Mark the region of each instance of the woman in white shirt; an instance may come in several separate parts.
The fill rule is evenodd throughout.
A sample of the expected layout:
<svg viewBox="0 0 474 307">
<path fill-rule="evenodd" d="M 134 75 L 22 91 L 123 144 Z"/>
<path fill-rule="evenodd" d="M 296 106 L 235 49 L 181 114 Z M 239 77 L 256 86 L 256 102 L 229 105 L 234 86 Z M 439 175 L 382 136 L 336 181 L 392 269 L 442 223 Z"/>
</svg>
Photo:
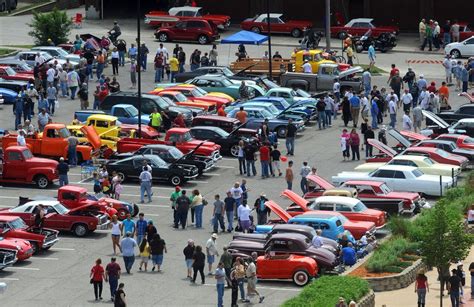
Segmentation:
<svg viewBox="0 0 474 307">
<path fill-rule="evenodd" d="M 117 255 L 116 251 L 116 247 L 118 247 L 120 252 L 121 252 L 120 239 L 122 233 L 122 229 L 121 222 L 119 222 L 117 217 L 115 214 L 113 217 L 112 215 L 112 220 L 109 227 L 111 228 L 111 234 L 113 247 L 114 255 Z"/>
<path fill-rule="evenodd" d="M 118 75 L 119 57 L 119 53 L 117 49 L 118 48 L 114 48 L 111 55 L 112 59 L 112 66 L 113 74 L 115 77 L 116 73 Z"/>
</svg>

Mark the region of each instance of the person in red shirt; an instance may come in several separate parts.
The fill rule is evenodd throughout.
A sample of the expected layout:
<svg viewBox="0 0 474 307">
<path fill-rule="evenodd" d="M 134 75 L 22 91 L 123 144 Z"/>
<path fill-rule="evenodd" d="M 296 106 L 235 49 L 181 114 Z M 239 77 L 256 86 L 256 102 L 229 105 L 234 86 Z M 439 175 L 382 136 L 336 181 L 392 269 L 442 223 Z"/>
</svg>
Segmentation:
<svg viewBox="0 0 474 307">
<path fill-rule="evenodd" d="M 427 91 L 430 93 L 434 93 L 438 90 L 436 88 L 436 84 L 433 80 L 430 85 L 430 86 L 427 87 Z"/>
<path fill-rule="evenodd" d="M 269 177 L 269 172 L 270 154 L 270 150 L 268 142 L 266 142 L 259 148 L 261 166 L 262 172 L 262 178 L 264 179 Z"/>
<path fill-rule="evenodd" d="M 111 300 L 114 301 L 118 286 L 118 281 L 120 277 L 121 273 L 121 269 L 119 264 L 116 262 L 116 258 L 112 257 L 110 262 L 106 267 L 106 272 L 105 279 L 106 283 L 108 281 L 110 286 Z"/>
<path fill-rule="evenodd" d="M 387 82 L 388 83 L 390 82 L 391 78 L 395 76 L 398 72 L 399 74 L 399 69 L 397 68 L 395 64 L 391 64 L 391 68 L 389 78 Z"/>
<path fill-rule="evenodd" d="M 174 121 L 175 122 L 173 122 L 176 127 L 185 128 L 186 128 L 186 126 L 183 115 L 182 114 L 178 114 Z"/>
<path fill-rule="evenodd" d="M 94 289 L 95 301 L 102 300 L 103 279 L 104 280 L 105 279 L 104 270 L 104 269 L 101 265 L 101 260 L 100 258 L 96 260 L 95 264 L 92 268 L 90 274 L 91 282 L 93 285 Z"/>
<path fill-rule="evenodd" d="M 220 116 L 226 117 L 227 114 L 226 113 L 222 104 L 218 109 L 217 111 L 217 115 Z"/>
</svg>

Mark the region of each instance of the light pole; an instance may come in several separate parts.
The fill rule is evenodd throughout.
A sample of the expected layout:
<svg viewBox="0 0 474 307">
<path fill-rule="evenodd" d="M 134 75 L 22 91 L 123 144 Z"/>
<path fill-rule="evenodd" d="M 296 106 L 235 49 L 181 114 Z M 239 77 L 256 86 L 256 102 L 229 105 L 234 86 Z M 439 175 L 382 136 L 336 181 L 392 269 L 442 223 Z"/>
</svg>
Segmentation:
<svg viewBox="0 0 474 307">
<path fill-rule="evenodd" d="M 271 31 L 270 12 L 270 0 L 266 0 L 267 19 L 268 37 L 268 43 L 269 61 L 269 72 L 270 80 L 272 80 L 272 61 L 271 42 Z"/>
<path fill-rule="evenodd" d="M 137 28 L 137 48 L 138 52 L 137 57 L 137 65 L 138 69 L 137 73 L 138 81 L 137 93 L 138 101 L 138 138 L 141 138 L 141 127 L 142 123 L 141 118 L 142 113 L 141 84 L 141 49 L 141 43 L 140 39 L 141 31 L 140 23 L 141 5 L 141 0 L 137 0 L 137 10 L 136 14 Z"/>
<path fill-rule="evenodd" d="M 330 35 L 330 0 L 325 0 L 325 8 L 326 12 L 325 13 L 326 17 L 325 22 L 325 27 L 326 45 L 326 49 L 328 52 L 331 48 Z"/>
</svg>

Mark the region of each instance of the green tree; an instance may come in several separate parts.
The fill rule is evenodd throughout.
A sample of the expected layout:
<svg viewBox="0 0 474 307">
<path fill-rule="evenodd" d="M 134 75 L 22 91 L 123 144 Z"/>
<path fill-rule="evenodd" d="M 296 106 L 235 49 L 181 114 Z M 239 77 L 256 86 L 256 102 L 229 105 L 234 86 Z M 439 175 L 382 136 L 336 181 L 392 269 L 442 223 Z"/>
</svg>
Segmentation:
<svg viewBox="0 0 474 307">
<path fill-rule="evenodd" d="M 31 24 L 28 25 L 33 29 L 29 33 L 35 40 L 35 44 L 40 45 L 48 45 L 48 39 L 51 39 L 55 45 L 67 42 L 72 27 L 72 23 L 71 19 L 67 16 L 66 12 L 58 10 L 59 9 L 55 8 L 51 12 L 43 13 L 34 12 L 34 16 Z"/>
<path fill-rule="evenodd" d="M 471 235 L 467 234 L 463 223 L 463 219 L 458 210 L 450 210 L 448 201 L 444 199 L 439 201 L 428 215 L 424 230 L 420 234 L 420 246 L 423 259 L 428 266 L 436 267 L 440 278 L 442 278 L 441 272 L 449 272 L 450 263 L 459 261 L 465 259 L 468 254 L 473 241 Z M 442 297 L 440 294 L 440 306 L 443 306 Z M 441 287 L 440 293 L 442 295 Z"/>
</svg>

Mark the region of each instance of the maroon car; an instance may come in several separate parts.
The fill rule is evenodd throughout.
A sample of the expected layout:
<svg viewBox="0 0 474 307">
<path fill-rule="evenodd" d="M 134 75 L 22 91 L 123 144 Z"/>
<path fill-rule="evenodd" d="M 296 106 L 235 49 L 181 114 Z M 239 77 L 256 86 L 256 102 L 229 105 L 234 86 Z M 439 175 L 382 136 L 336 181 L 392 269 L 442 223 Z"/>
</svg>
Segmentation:
<svg viewBox="0 0 474 307">
<path fill-rule="evenodd" d="M 24 81 L 29 82 L 34 82 L 34 78 L 32 74 L 28 73 L 19 73 L 14 70 L 14 69 L 7 65 L 0 65 L 0 78 L 2 78 L 8 80 Z"/>
<path fill-rule="evenodd" d="M 342 26 L 331 26 L 331 36 L 341 39 L 345 38 L 347 34 L 354 36 L 363 36 L 367 31 L 371 30 L 372 36 L 377 37 L 383 33 L 391 33 L 397 35 L 399 31 L 399 28 L 395 26 L 380 26 L 375 24 L 373 18 L 357 18 L 349 21 L 346 25 Z"/>
<path fill-rule="evenodd" d="M 250 138 L 257 137 L 257 130 L 254 129 L 242 128 L 245 124 L 241 124 L 239 120 L 234 118 L 220 116 L 214 115 L 200 115 L 193 118 L 192 125 L 193 127 L 198 126 L 211 126 L 218 127 L 224 130 L 229 133 L 235 131 L 235 134 L 238 136 Z"/>
<path fill-rule="evenodd" d="M 308 21 L 300 20 L 287 20 L 287 21 L 283 18 L 283 14 L 279 14 L 272 13 L 270 16 L 270 27 L 271 33 L 277 33 L 290 34 L 294 37 L 299 37 L 303 34 L 305 30 L 312 27 L 312 22 Z M 256 33 L 268 33 L 268 23 L 267 14 L 260 14 L 253 18 L 246 19 L 241 23 L 241 27 L 243 30 L 252 31 Z"/>
<path fill-rule="evenodd" d="M 172 26 L 167 26 L 159 28 L 155 31 L 155 38 L 161 42 L 174 41 L 196 41 L 200 44 L 206 44 L 214 41 L 220 38 L 218 32 L 217 27 L 212 21 L 208 21 L 201 19 L 196 18 L 178 22 Z"/>
</svg>

